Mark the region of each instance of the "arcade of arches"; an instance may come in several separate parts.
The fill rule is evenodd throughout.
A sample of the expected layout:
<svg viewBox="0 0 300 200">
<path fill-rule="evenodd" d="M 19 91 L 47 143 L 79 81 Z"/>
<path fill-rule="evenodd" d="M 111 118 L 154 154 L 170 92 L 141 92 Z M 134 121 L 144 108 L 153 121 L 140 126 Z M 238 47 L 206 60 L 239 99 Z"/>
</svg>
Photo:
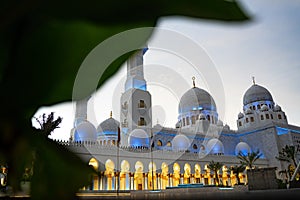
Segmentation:
<svg viewBox="0 0 300 200">
<path fill-rule="evenodd" d="M 188 163 L 186 163 L 182 166 L 176 162 L 171 165 L 167 165 L 164 161 L 158 171 L 155 162 L 150 162 L 146 164 L 147 169 L 145 168 L 145 164 L 140 161 L 136 161 L 135 166 L 131 166 L 127 160 L 122 160 L 120 163 L 120 172 L 116 171 L 115 164 L 111 159 L 106 160 L 104 170 L 99 170 L 99 166 L 98 161 L 93 157 L 88 164 L 93 166 L 95 170 L 99 172 L 98 174 L 94 174 L 92 182 L 88 189 L 92 190 L 147 190 L 166 189 L 166 187 L 178 186 L 179 184 L 200 183 L 207 185 L 215 185 L 215 175 L 211 170 L 207 168 L 208 163 L 201 168 L 200 164 L 196 164 L 192 166 Z M 237 178 L 233 172 L 229 170 L 230 166 L 224 165 L 218 173 L 220 183 L 226 186 L 231 186 L 237 184 Z M 246 183 L 246 173 L 240 173 L 239 178 L 241 183 Z M 179 172 L 183 171 L 183 173 Z"/>
</svg>

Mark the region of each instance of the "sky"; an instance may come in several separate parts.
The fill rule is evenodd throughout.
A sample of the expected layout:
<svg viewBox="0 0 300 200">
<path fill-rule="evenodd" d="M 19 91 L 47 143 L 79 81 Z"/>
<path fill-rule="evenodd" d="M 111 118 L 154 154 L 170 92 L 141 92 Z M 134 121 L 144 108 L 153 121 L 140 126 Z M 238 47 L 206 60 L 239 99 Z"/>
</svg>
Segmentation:
<svg viewBox="0 0 300 200">
<path fill-rule="evenodd" d="M 203 49 L 198 52 L 193 52 L 200 62 L 195 64 L 203 67 L 195 68 L 180 57 L 154 48 L 158 44 L 167 40 L 169 36 L 154 33 L 148 43 L 149 50 L 144 57 L 144 70 L 145 78 L 148 84 L 148 89 L 152 96 L 153 124 L 159 123 L 167 127 L 174 127 L 177 121 L 179 100 L 183 93 L 192 87 L 192 75 L 196 78 L 196 86 L 207 90 L 212 96 L 216 103 L 220 119 L 233 130 L 237 130 L 236 121 L 238 113 L 242 111 L 242 101 L 244 93 L 252 84 L 252 76 L 254 76 L 256 83 L 267 88 L 271 92 L 273 99 L 286 113 L 289 123 L 300 126 L 300 108 L 298 104 L 300 100 L 300 81 L 299 77 L 300 71 L 300 1 L 294 0 L 244 0 L 240 3 L 252 17 L 251 21 L 244 23 L 228 23 L 196 19 L 178 16 L 168 17 L 162 17 L 158 22 L 157 26 L 184 35 Z M 124 66 L 93 95 L 89 103 L 88 119 L 96 126 L 109 117 L 111 110 L 115 119 L 119 120 L 120 100 L 121 94 L 124 90 L 124 83 L 126 76 L 126 66 Z M 68 140 L 70 136 L 70 131 L 73 127 L 75 107 L 72 101 L 48 107 L 41 107 L 34 116 L 38 117 L 44 113 L 54 112 L 56 117 L 61 116 L 63 120 L 59 128 L 52 133 L 51 139 Z M 93 112 L 95 117 L 89 119 L 89 112 Z M 207 75 L 210 70 L 214 71 L 214 76 Z M 161 66 L 162 71 L 157 71 L 157 65 Z M 176 80 L 169 85 L 170 79 Z M 32 125 L 37 126 L 34 119 Z"/>
</svg>

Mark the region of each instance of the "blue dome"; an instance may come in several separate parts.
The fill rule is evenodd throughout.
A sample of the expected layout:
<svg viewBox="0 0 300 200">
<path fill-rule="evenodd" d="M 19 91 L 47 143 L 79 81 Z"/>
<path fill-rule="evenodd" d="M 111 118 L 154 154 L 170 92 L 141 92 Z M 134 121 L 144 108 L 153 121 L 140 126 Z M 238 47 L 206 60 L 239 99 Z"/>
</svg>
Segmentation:
<svg viewBox="0 0 300 200">
<path fill-rule="evenodd" d="M 83 141 L 96 141 L 97 137 L 96 133 L 96 129 L 93 124 L 86 120 L 85 120 L 78 124 L 76 128 L 75 127 L 74 139 L 76 142 Z"/>
<path fill-rule="evenodd" d="M 252 103 L 258 101 L 272 101 L 273 103 L 273 99 L 271 93 L 265 88 L 259 85 L 255 84 L 254 84 L 246 91 L 243 98 L 243 102 L 244 106 L 250 103 Z"/>
<path fill-rule="evenodd" d="M 189 90 L 181 97 L 179 105 L 179 113 L 183 113 L 188 112 L 195 110 L 207 110 L 216 111 L 216 105 L 214 100 L 208 92 L 204 90 L 197 87 L 194 87 Z"/>
<path fill-rule="evenodd" d="M 142 129 L 134 129 L 129 135 L 128 142 L 129 146 L 134 147 L 149 147 L 149 137 L 147 133 Z"/>
<path fill-rule="evenodd" d="M 215 138 L 211 139 L 210 139 L 207 144 L 207 149 L 210 154 L 224 154 L 224 147 L 221 141 Z"/>
<path fill-rule="evenodd" d="M 249 145 L 247 143 L 243 142 L 239 142 L 236 146 L 235 151 L 235 153 L 237 156 L 240 151 L 245 155 L 248 155 L 246 154 L 251 153 L 251 149 Z"/>
<path fill-rule="evenodd" d="M 111 118 L 106 119 L 106 120 L 99 124 L 99 127 L 98 125 L 97 130 L 98 134 L 109 135 L 117 135 L 118 133 L 118 131 L 120 124 L 118 121 L 111 117 Z"/>
<path fill-rule="evenodd" d="M 190 141 L 187 137 L 188 136 L 182 135 L 184 134 L 181 134 L 177 135 L 173 138 L 172 143 L 172 149 L 175 150 L 187 150 L 189 147 L 191 142 Z"/>
</svg>

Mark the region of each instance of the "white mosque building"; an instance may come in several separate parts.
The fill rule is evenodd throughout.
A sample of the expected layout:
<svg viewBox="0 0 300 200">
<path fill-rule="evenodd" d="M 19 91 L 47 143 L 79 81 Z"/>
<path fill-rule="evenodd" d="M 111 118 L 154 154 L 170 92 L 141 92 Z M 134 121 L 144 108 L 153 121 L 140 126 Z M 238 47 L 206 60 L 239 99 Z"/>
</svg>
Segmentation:
<svg viewBox="0 0 300 200">
<path fill-rule="evenodd" d="M 214 174 L 206 167 L 210 161 L 221 162 L 225 165 L 219 172 L 219 177 L 223 185 L 233 185 L 237 182 L 235 175 L 228 169 L 232 166 L 241 164 L 236 156 L 240 150 L 245 153 L 258 150 L 264 155 L 254 163 L 256 167 L 277 167 L 277 172 L 287 167 L 286 163 L 279 161 L 275 158 L 284 145 L 293 145 L 300 149 L 300 127 L 288 124 L 287 116 L 280 106 L 276 104 L 270 92 L 264 87 L 257 84 L 253 81 L 253 85 L 244 93 L 242 110 L 237 117 L 237 130 L 232 130 L 219 119 L 216 103 L 211 95 L 203 89 L 196 87 L 194 78 L 192 87 L 185 92 L 181 98 L 178 108 L 178 121 L 173 128 L 164 127 L 159 124 L 152 125 L 151 95 L 147 88 L 147 84 L 144 78 L 143 65 L 143 55 L 148 50 L 144 49 L 139 51 L 127 61 L 127 79 L 125 85 L 125 90 L 120 99 L 121 109 L 119 122 L 111 116 L 96 127 L 87 120 L 87 109 L 88 99 L 77 102 L 74 127 L 71 131 L 70 141 L 61 143 L 67 144 L 69 149 L 77 154 L 85 161 L 94 167 L 98 173 L 94 175 L 93 184 L 87 189 L 98 190 L 139 190 L 162 189 L 180 184 L 193 183 L 214 184 Z M 247 177 L 245 173 L 239 173 L 240 182 L 245 182 Z"/>
</svg>

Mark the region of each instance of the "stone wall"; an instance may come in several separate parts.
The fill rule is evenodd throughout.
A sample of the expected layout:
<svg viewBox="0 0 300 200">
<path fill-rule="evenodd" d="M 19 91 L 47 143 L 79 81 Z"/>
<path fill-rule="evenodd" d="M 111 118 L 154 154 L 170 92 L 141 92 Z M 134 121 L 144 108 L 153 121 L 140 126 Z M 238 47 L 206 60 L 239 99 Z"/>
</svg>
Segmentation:
<svg viewBox="0 0 300 200">
<path fill-rule="evenodd" d="M 276 167 L 272 167 L 268 168 L 261 168 L 249 170 L 247 170 L 248 184 L 248 189 L 251 190 L 258 190 L 273 189 L 277 189 L 278 187 L 278 185 L 276 179 L 276 172 L 275 174 Z"/>
</svg>

